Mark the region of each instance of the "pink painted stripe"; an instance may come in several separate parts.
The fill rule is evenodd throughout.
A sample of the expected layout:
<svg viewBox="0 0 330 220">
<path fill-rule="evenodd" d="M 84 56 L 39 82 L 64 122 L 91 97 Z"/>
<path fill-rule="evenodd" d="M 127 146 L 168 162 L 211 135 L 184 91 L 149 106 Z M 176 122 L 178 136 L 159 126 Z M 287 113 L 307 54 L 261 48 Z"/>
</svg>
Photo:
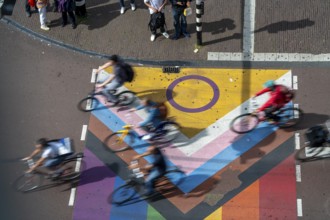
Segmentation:
<svg viewBox="0 0 330 220">
<path fill-rule="evenodd" d="M 83 162 L 86 166 L 82 174 L 81 178 L 76 194 L 74 210 L 73 215 L 73 220 L 88 220 L 92 219 L 103 220 L 108 220 L 111 207 L 111 204 L 106 202 L 114 187 L 115 175 L 112 171 L 101 162 L 92 152 L 85 148 L 84 152 L 85 156 Z"/>
<path fill-rule="evenodd" d="M 259 181 L 260 210 L 260 219 L 278 219 L 297 219 L 296 194 L 295 162 L 292 155 L 285 160 L 262 177 Z"/>
</svg>

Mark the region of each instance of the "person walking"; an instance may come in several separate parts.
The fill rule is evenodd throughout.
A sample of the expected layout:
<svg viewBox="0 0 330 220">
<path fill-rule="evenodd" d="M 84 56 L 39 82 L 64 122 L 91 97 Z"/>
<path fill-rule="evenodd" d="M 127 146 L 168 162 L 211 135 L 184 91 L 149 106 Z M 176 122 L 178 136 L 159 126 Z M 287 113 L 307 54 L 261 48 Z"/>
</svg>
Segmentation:
<svg viewBox="0 0 330 220">
<path fill-rule="evenodd" d="M 68 14 L 70 19 L 73 30 L 74 29 L 77 27 L 76 22 L 75 16 L 74 13 L 75 5 L 75 1 L 73 0 L 58 0 L 58 9 L 62 14 L 62 27 L 66 26 L 68 22 Z"/>
<path fill-rule="evenodd" d="M 41 26 L 40 28 L 43 30 L 47 31 L 51 29 L 47 26 L 47 23 L 46 25 L 47 20 L 46 16 L 47 10 L 46 8 L 48 4 L 48 0 L 37 0 L 36 6 L 37 6 L 39 13 L 40 22 Z"/>
<path fill-rule="evenodd" d="M 125 10 L 125 7 L 124 0 L 119 0 L 120 6 L 121 6 L 120 13 L 123 14 L 124 14 Z M 134 11 L 136 10 L 135 1 L 136 0 L 130 0 L 131 10 Z"/>
<path fill-rule="evenodd" d="M 175 40 L 179 39 L 181 35 L 183 35 L 187 38 L 190 38 L 190 34 L 187 31 L 187 24 L 186 17 L 184 14 L 184 10 L 188 7 L 190 7 L 191 1 L 192 0 L 170 0 L 172 5 L 172 13 L 174 21 L 175 33 L 171 38 L 171 39 Z"/>
<path fill-rule="evenodd" d="M 169 36 L 167 32 L 165 30 L 165 21 L 164 8 L 168 1 L 166 0 L 144 0 L 145 5 L 149 8 L 150 16 L 149 28 L 150 28 L 152 34 L 151 35 L 150 40 L 153 41 L 155 40 L 157 32 L 158 27 L 165 38 L 169 38 Z"/>
</svg>

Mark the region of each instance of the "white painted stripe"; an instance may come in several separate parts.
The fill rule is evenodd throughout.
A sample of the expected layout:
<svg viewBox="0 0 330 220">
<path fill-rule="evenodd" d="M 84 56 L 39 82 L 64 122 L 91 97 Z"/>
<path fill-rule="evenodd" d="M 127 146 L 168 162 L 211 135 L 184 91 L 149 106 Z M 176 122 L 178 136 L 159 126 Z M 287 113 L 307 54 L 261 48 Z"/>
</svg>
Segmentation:
<svg viewBox="0 0 330 220">
<path fill-rule="evenodd" d="M 298 103 L 294 103 L 294 108 L 299 108 L 299 104 Z M 295 113 L 294 118 L 299 118 L 298 115 L 297 116 Z"/>
<path fill-rule="evenodd" d="M 80 170 L 81 162 L 82 158 L 78 158 L 77 161 L 75 168 L 75 172 L 79 172 Z"/>
<path fill-rule="evenodd" d="M 202 32 L 202 27 L 200 26 L 196 26 L 196 31 L 200 32 L 201 30 Z"/>
<path fill-rule="evenodd" d="M 88 125 L 83 125 L 82 130 L 81 137 L 81 141 L 85 141 L 86 140 L 87 126 Z"/>
<path fill-rule="evenodd" d="M 197 9 L 196 7 L 196 14 L 202 14 L 202 10 L 201 9 Z"/>
<path fill-rule="evenodd" d="M 300 165 L 296 165 L 296 180 L 297 182 L 301 182 L 301 166 Z"/>
<path fill-rule="evenodd" d="M 295 133 L 295 149 L 298 150 L 300 149 L 300 134 L 299 133 Z"/>
<path fill-rule="evenodd" d="M 326 62 L 330 61 L 330 54 L 317 54 L 319 55 L 311 54 L 288 53 L 253 53 L 251 54 L 246 52 L 244 53 L 234 53 L 212 52 L 208 52 L 208 60 L 229 61 L 259 61 L 282 62 Z"/>
<path fill-rule="evenodd" d="M 95 83 L 96 81 L 96 73 L 97 69 L 94 69 L 92 70 L 91 83 Z"/>
<path fill-rule="evenodd" d="M 255 19 L 255 14 L 256 0 L 245 0 L 244 11 L 244 17 L 243 36 L 243 53 L 246 54 L 253 54 L 254 52 L 254 39 Z"/>
<path fill-rule="evenodd" d="M 72 188 L 71 191 L 69 201 L 68 206 L 73 206 L 74 204 L 75 196 L 76 192 L 76 188 Z"/>
<path fill-rule="evenodd" d="M 201 23 L 202 21 L 202 19 L 201 18 L 197 18 L 196 16 L 196 21 L 197 23 Z"/>
<path fill-rule="evenodd" d="M 298 78 L 295 74 L 293 77 L 293 88 L 294 90 L 298 90 Z"/>
<path fill-rule="evenodd" d="M 302 217 L 303 216 L 302 207 L 302 199 L 297 199 L 297 215 L 298 217 Z"/>
</svg>

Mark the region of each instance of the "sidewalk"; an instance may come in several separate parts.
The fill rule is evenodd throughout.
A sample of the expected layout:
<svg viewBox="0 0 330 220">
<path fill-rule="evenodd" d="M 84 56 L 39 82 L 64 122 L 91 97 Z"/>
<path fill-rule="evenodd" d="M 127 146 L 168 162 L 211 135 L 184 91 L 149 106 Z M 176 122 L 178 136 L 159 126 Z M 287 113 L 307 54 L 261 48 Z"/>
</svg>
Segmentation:
<svg viewBox="0 0 330 220">
<path fill-rule="evenodd" d="M 198 53 L 194 53 L 196 38 L 195 15 L 187 17 L 188 23 L 188 31 L 192 34 L 190 39 L 181 38 L 175 41 L 165 38 L 159 35 L 154 42 L 150 41 L 150 32 L 147 25 L 149 21 L 149 13 L 142 0 L 136 0 L 137 11 L 130 11 L 129 2 L 125 1 L 127 10 L 122 16 L 119 11 L 120 7 L 117 0 L 103 1 L 105 0 L 98 0 L 94 1 L 86 1 L 88 14 L 88 19 L 79 23 L 77 29 L 73 30 L 70 25 L 61 28 L 61 14 L 52 12 L 52 7 L 48 7 L 47 19 L 51 21 L 51 30 L 47 32 L 40 29 L 39 17 L 37 13 L 33 13 L 30 18 L 26 17 L 23 1 L 16 1 L 12 16 L 7 16 L 4 18 L 21 26 L 45 37 L 85 51 L 92 51 L 102 56 L 106 55 L 117 54 L 129 59 L 159 61 L 163 60 L 174 61 L 195 61 L 207 59 L 207 51 L 224 51 L 223 44 L 221 41 L 216 42 L 219 37 L 223 37 L 223 33 L 218 32 L 219 24 L 217 21 L 222 19 L 224 15 L 219 16 L 218 13 L 222 6 L 218 1 L 211 1 L 206 4 L 207 15 L 203 16 L 203 21 L 209 21 L 204 25 L 203 42 L 210 42 Z M 170 35 L 174 33 L 173 22 L 170 4 L 165 8 L 166 25 Z M 239 51 L 240 45 L 240 40 L 235 40 L 235 43 L 231 43 L 228 52 Z M 236 31 L 242 29 L 236 26 L 236 30 L 226 31 L 226 36 L 231 35 Z M 234 6 L 235 4 L 227 2 L 226 7 Z M 192 7 L 195 12 L 195 2 L 192 2 Z M 236 16 L 240 14 L 238 10 Z"/>
</svg>

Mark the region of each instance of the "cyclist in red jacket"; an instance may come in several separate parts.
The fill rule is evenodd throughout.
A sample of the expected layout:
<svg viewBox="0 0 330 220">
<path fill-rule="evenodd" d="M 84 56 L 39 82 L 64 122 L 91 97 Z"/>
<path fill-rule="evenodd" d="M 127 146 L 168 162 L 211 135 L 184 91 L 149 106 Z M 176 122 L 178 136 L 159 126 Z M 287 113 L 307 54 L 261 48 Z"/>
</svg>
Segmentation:
<svg viewBox="0 0 330 220">
<path fill-rule="evenodd" d="M 266 116 L 271 117 L 273 112 L 278 110 L 280 109 L 293 99 L 294 95 L 293 91 L 287 87 L 283 85 L 278 85 L 272 80 L 268 81 L 264 84 L 265 88 L 257 93 L 256 93 L 255 97 L 256 97 L 263 94 L 267 92 L 270 92 L 270 97 L 265 104 L 264 104 L 256 110 L 257 114 L 259 112 L 264 112 Z"/>
</svg>

